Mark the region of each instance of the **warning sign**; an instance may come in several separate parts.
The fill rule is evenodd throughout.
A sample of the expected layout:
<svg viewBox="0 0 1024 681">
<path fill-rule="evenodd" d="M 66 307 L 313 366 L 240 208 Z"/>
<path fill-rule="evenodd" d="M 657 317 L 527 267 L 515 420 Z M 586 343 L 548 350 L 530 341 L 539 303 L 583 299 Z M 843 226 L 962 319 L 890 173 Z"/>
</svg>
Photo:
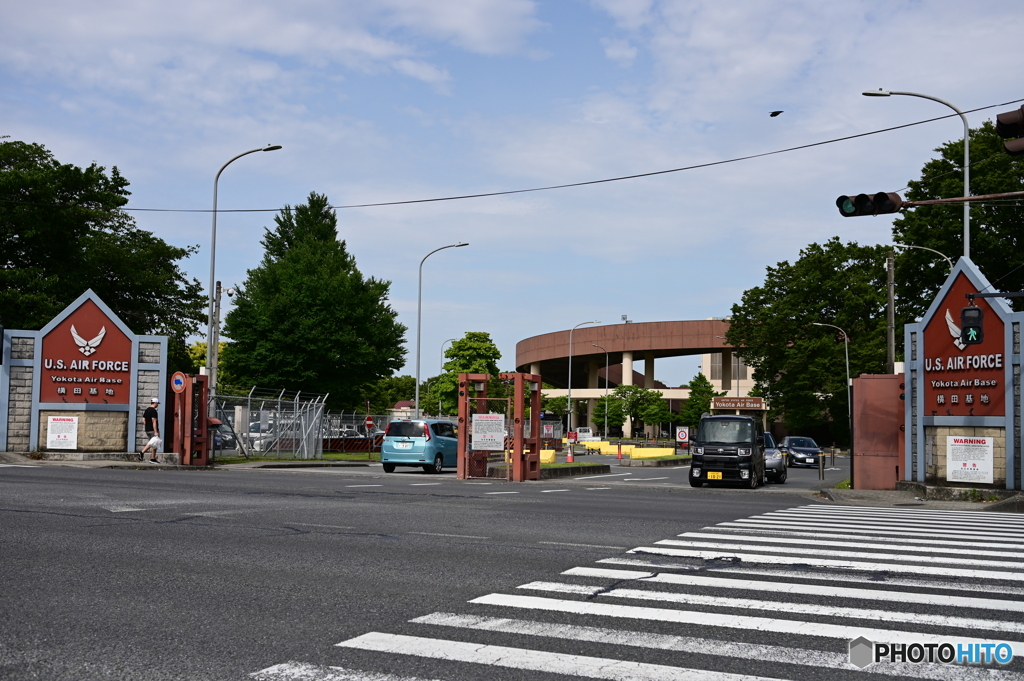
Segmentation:
<svg viewBox="0 0 1024 681">
<path fill-rule="evenodd" d="M 500 414 L 472 414 L 472 433 L 471 446 L 472 450 L 496 451 L 504 451 L 505 425 L 505 416 Z"/>
<path fill-rule="evenodd" d="M 947 436 L 946 461 L 946 480 L 952 482 L 993 483 L 994 437 Z"/>
</svg>

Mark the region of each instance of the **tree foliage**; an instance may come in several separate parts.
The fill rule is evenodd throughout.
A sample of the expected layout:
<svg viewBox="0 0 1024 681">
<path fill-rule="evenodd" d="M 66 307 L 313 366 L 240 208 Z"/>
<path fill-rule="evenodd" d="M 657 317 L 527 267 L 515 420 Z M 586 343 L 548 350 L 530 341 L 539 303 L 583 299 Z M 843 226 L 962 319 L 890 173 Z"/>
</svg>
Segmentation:
<svg viewBox="0 0 1024 681">
<path fill-rule="evenodd" d="M 623 413 L 630 418 L 635 429 L 639 421 L 652 424 L 661 422 L 664 417 L 662 392 L 651 390 L 635 385 L 619 385 L 614 389 L 613 394 L 621 403 Z M 657 419 L 649 422 L 644 416 Z"/>
<path fill-rule="evenodd" d="M 850 375 L 884 372 L 886 349 L 886 300 L 885 247 L 842 243 L 835 237 L 823 245 L 811 244 L 800 252 L 800 258 L 792 264 L 785 261 L 768 268 L 764 285 L 745 291 L 741 303 L 732 306 L 732 322 L 725 336 L 749 366 L 755 367 L 754 377 L 757 388 L 790 428 L 798 430 L 813 427 L 833 418 L 838 437 L 846 438 L 847 394 L 845 388 L 846 368 L 842 335 L 835 329 L 814 323 L 837 325 L 850 335 Z"/>
<path fill-rule="evenodd" d="M 392 409 L 397 402 L 409 400 L 413 400 L 415 396 L 415 377 L 410 375 L 400 375 L 387 377 L 367 386 L 364 390 L 364 403 L 367 399 L 370 403 L 370 414 L 385 414 L 388 410 Z"/>
<path fill-rule="evenodd" d="M 90 287 L 135 333 L 169 335 L 169 365 L 172 370 L 189 369 L 186 339 L 197 331 L 205 318 L 205 300 L 199 280 L 188 280 L 177 262 L 196 252 L 196 248 L 177 248 L 135 226 L 133 219 L 121 209 L 129 199 L 128 182 L 115 167 L 109 171 L 95 163 L 84 169 L 60 162 L 42 145 L 17 141 L 0 141 L 0 313 L 7 328 L 39 329 Z"/>
<path fill-rule="evenodd" d="M 712 398 L 726 393 L 714 391 L 713 385 L 703 373 L 699 373 L 689 382 L 690 395 L 679 416 L 679 423 L 695 429 L 699 424 L 702 414 L 710 411 Z"/>
<path fill-rule="evenodd" d="M 428 380 L 421 388 L 421 398 L 424 410 L 429 405 L 441 405 L 446 414 L 457 414 L 458 378 L 459 373 L 476 373 L 487 374 L 493 378 L 488 384 L 488 397 L 506 397 L 507 390 L 504 385 L 496 379 L 499 372 L 497 363 L 502 355 L 487 332 L 467 332 L 462 338 L 454 341 L 445 351 L 444 355 L 447 360 L 443 366 L 445 372 Z M 487 406 L 493 411 L 505 412 L 504 403 L 495 402 Z"/>
<path fill-rule="evenodd" d="M 972 204 L 970 210 L 970 241 L 971 259 L 992 283 L 1000 283 L 996 290 L 1024 292 L 1024 238 L 1020 229 L 1024 221 L 1024 201 L 1017 199 Z M 993 124 L 987 121 L 980 127 L 970 131 L 971 195 L 981 195 L 1024 191 L 1024 156 L 1011 156 L 1007 154 Z M 922 246 L 936 250 L 956 261 L 963 252 L 963 209 L 961 203 L 918 207 L 901 215 L 893 224 L 894 243 Z M 947 262 L 936 255 L 920 249 L 899 249 L 896 265 L 897 308 L 902 319 L 912 319 L 922 316 L 949 273 Z M 963 139 L 947 142 L 936 150 L 940 155 L 924 164 L 919 180 L 910 181 L 905 197 L 909 200 L 925 200 L 963 196 Z M 1017 310 L 1024 309 L 1024 299 L 1011 299 Z"/>
<path fill-rule="evenodd" d="M 597 427 L 603 430 L 605 426 L 605 413 L 607 410 L 607 424 L 609 429 L 613 427 L 621 427 L 625 422 L 625 415 L 622 400 L 610 394 L 607 398 L 603 396 L 599 398 L 596 402 L 593 414 L 593 421 Z"/>
<path fill-rule="evenodd" d="M 364 393 L 366 388 L 389 376 L 404 363 L 404 325 L 397 322 L 397 314 L 387 302 L 391 282 L 364 277 L 343 242 L 338 240 L 336 215 L 326 196 L 311 192 L 306 204 L 293 208 L 287 205 L 275 218 L 275 230 L 265 229 L 263 258 L 258 268 L 249 270 L 246 281 L 236 292 L 234 309 L 227 315 L 224 334 L 231 339 L 224 350 L 223 363 L 239 383 L 330 395 L 328 403 L 335 408 L 365 408 Z"/>
</svg>

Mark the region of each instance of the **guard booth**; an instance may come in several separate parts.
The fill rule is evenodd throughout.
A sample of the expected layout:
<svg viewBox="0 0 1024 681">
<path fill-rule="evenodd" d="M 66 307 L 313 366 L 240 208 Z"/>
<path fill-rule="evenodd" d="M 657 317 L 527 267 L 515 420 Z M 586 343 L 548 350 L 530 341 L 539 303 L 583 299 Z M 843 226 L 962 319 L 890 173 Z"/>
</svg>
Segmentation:
<svg viewBox="0 0 1024 681">
<path fill-rule="evenodd" d="M 172 419 L 172 428 L 168 429 L 171 435 L 170 449 L 178 454 L 181 465 L 208 466 L 212 440 L 210 433 L 211 424 L 208 414 L 208 376 L 202 375 L 195 376 L 177 372 L 172 376 L 171 385 L 174 396 Z"/>
<path fill-rule="evenodd" d="M 505 394 L 512 393 L 507 397 L 488 397 L 488 388 L 493 378 L 487 374 L 461 373 L 458 379 L 458 459 L 457 478 L 462 479 L 488 477 L 488 463 L 495 452 L 501 452 L 506 463 L 506 480 L 513 481 L 540 480 L 541 425 L 540 418 L 541 376 L 522 373 L 501 373 L 497 378 L 505 383 Z M 525 432 L 525 411 L 528 404 L 530 409 L 530 433 Z M 499 411 L 491 411 L 495 403 L 504 403 Z"/>
</svg>

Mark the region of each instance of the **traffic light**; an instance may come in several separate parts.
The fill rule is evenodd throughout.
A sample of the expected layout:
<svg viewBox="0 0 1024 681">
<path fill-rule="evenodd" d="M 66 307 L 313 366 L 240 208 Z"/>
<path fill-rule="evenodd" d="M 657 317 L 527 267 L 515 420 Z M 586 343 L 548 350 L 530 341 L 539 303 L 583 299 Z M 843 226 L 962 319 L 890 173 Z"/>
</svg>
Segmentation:
<svg viewBox="0 0 1024 681">
<path fill-rule="evenodd" d="M 982 343 L 984 338 L 983 327 L 983 310 L 979 307 L 971 305 L 962 309 L 961 314 L 961 342 L 965 345 L 978 344 Z"/>
<path fill-rule="evenodd" d="M 903 204 L 902 198 L 896 193 L 879 192 L 873 195 L 861 194 L 854 196 L 841 196 L 836 200 L 836 204 L 841 214 L 846 217 L 869 215 L 889 214 L 898 212 Z"/>
<path fill-rule="evenodd" d="M 1012 155 L 1024 154 L 1024 105 L 1020 109 L 996 115 L 996 129 L 998 134 L 1005 139 L 1004 147 L 1007 152 Z"/>
</svg>

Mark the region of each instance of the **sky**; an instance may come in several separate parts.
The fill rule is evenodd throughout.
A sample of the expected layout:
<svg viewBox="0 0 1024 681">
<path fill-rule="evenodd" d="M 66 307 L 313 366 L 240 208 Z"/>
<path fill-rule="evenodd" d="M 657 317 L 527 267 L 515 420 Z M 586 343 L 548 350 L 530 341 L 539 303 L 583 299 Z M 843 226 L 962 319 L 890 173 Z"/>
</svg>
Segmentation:
<svg viewBox="0 0 1024 681">
<path fill-rule="evenodd" d="M 273 226 L 273 210 L 302 203 L 315 190 L 337 207 L 507 191 L 606 179 L 711 163 L 831 140 L 953 114 L 942 104 L 913 96 L 863 97 L 861 92 L 880 88 L 929 94 L 967 111 L 1024 98 L 1011 64 L 1024 30 L 1024 12 L 1015 0 L 804 1 L 604 0 L 219 0 L 95 0 L 42 0 L 7 4 L 0 27 L 0 135 L 45 145 L 64 164 L 116 166 L 132 185 L 128 207 L 210 211 L 215 173 L 232 156 L 271 143 L 282 150 L 247 155 L 228 166 L 219 179 L 219 211 L 269 210 L 218 214 L 215 276 L 227 286 L 239 286 L 261 259 L 263 228 Z M 766 267 L 797 259 L 801 247 L 835 237 L 864 244 L 891 244 L 891 217 L 843 219 L 833 203 L 840 194 L 901 190 L 944 142 L 962 138 L 962 122 L 955 117 L 875 135 L 732 163 L 601 184 L 464 200 L 338 209 L 339 232 L 364 275 L 392 281 L 390 302 L 409 329 L 407 374 L 415 371 L 419 263 L 429 251 L 465 240 L 470 246 L 436 252 L 423 264 L 421 377 L 439 373 L 444 341 L 474 330 L 490 333 L 502 353 L 501 369 L 513 370 L 517 341 L 596 319 L 606 324 L 725 317 L 746 289 L 762 284 Z M 199 247 L 182 267 L 207 286 L 210 266 L 211 213 L 137 211 L 136 224 L 175 245 Z M 657 379 L 674 386 L 697 374 L 699 357 L 657 360 Z M 972 128 L 1020 104 L 968 113 Z"/>
</svg>

